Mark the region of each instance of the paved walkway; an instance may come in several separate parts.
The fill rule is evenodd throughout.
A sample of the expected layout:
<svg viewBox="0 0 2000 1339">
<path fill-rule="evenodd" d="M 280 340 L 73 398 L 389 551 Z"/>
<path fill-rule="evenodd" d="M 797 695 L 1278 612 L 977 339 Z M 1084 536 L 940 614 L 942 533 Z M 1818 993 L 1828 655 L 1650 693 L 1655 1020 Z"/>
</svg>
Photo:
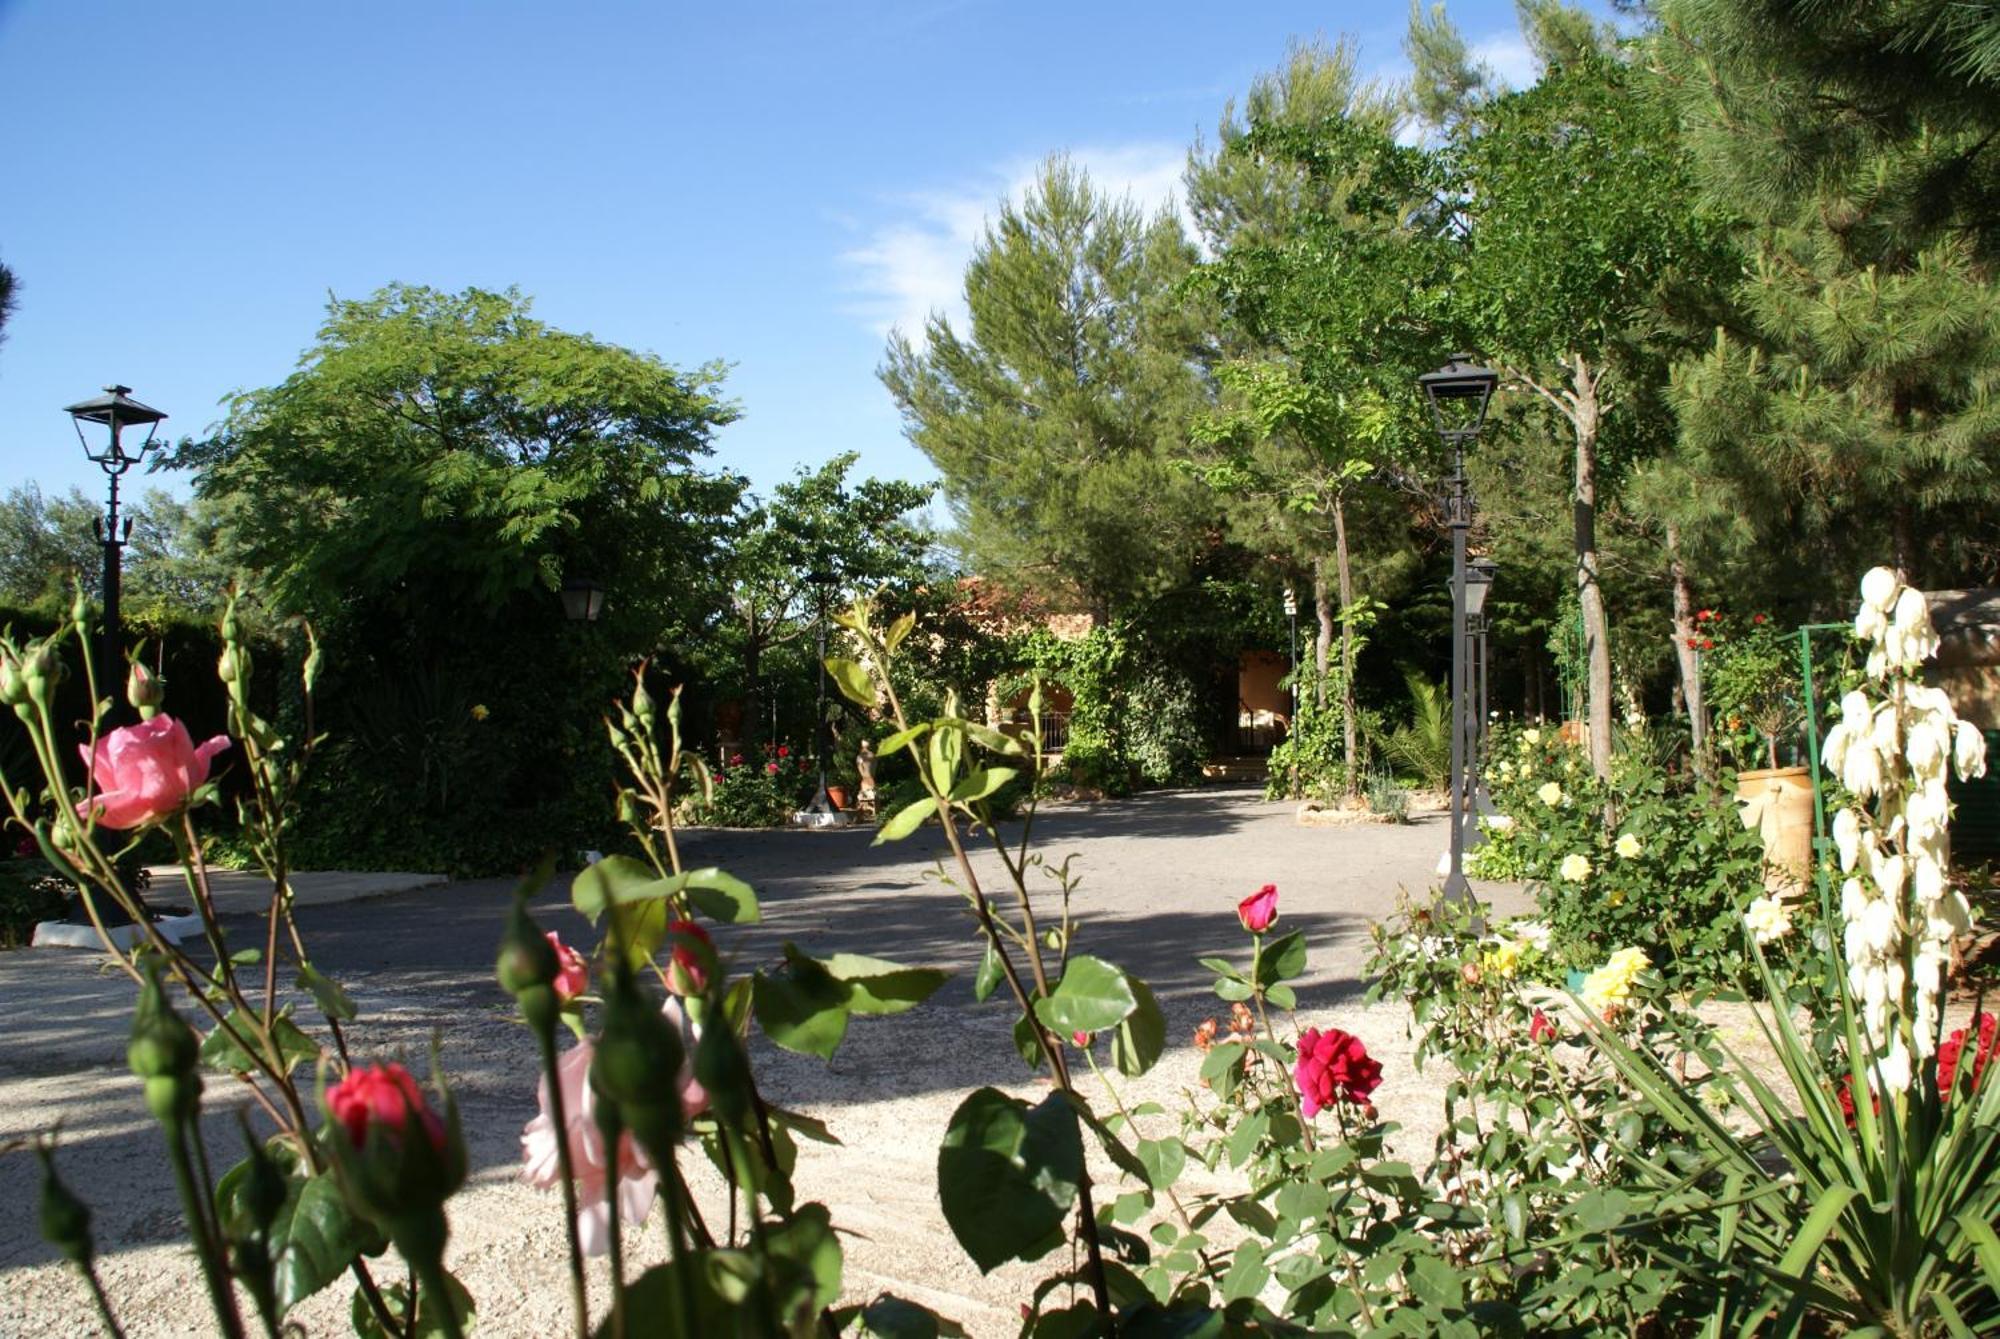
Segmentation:
<svg viewBox="0 0 2000 1339">
<path fill-rule="evenodd" d="M 447 883 L 444 875 L 412 872 L 300 871 L 289 878 L 295 906 L 321 906 L 355 902 Z M 272 882 L 257 871 L 209 870 L 209 888 L 220 915 L 261 914 L 268 908 Z M 153 885 L 163 902 L 186 901 L 183 870 L 179 865 L 148 866 Z"/>
<path fill-rule="evenodd" d="M 766 923 L 716 936 L 740 973 L 777 958 L 788 938 L 815 955 L 845 950 L 952 968 L 957 977 L 928 1005 L 895 1018 L 856 1020 L 832 1064 L 756 1046 L 759 1077 L 772 1099 L 828 1121 L 843 1146 L 803 1148 L 797 1180 L 803 1196 L 828 1201 L 844 1230 L 850 1296 L 893 1290 L 957 1318 L 975 1335 L 1012 1333 L 1033 1267 L 1011 1266 L 982 1277 L 955 1246 L 935 1207 L 935 1149 L 953 1106 L 981 1083 L 1036 1093 L 1007 1040 L 1012 1017 L 998 1001 L 975 1005 L 969 985 L 979 952 L 961 896 L 935 879 L 944 843 L 929 830 L 906 842 L 877 848 L 863 831 L 686 834 L 687 861 L 724 866 L 758 887 Z M 1377 1103 L 1414 1126 L 1406 1156 L 1427 1155 L 1437 1081 L 1410 1070 L 1400 1012 L 1361 1004 L 1368 924 L 1393 910 L 1400 889 L 1427 890 L 1444 834 L 1436 815 L 1406 827 L 1305 828 L 1251 791 L 1206 790 L 1051 811 L 1038 826 L 1036 846 L 1053 863 L 1074 853 L 1080 949 L 1121 963 L 1150 981 L 1164 1004 L 1173 1050 L 1127 1097 L 1181 1110 L 1196 1067 L 1188 1037 L 1202 1016 L 1220 1011 L 1197 955 L 1245 953 L 1234 903 L 1266 881 L 1279 884 L 1285 926 L 1308 931 L 1313 970 L 1300 991 L 1302 1021 L 1339 1023 L 1366 1037 L 1389 1071 Z M 299 914 L 317 966 L 347 985 L 364 1015 L 350 1035 L 362 1056 L 403 1056 L 420 1070 L 435 1034 L 466 1120 L 473 1176 L 453 1208 L 452 1262 L 480 1302 L 482 1334 L 542 1336 L 567 1324 L 558 1200 L 517 1185 L 518 1131 L 534 1109 L 532 1050 L 490 973 L 509 881 L 494 879 L 307 906 Z M 89 954 L 0 953 L 0 1142 L 62 1124 L 62 1168 L 93 1209 L 107 1283 L 139 1336 L 208 1331 L 158 1141 L 123 1062 L 131 987 Z M 85 1296 L 37 1237 L 28 1213 L 0 1221 L 0 1334 L 66 1336 L 90 1327 Z M 313 1333 L 345 1332 L 346 1288 L 335 1288 L 293 1314 Z M 595 940 L 556 886 L 536 899 L 537 916 L 587 945 Z M 0 1157 L 0 1203 L 33 1204 L 33 1160 Z M 228 1166 L 240 1150 L 232 1118 L 207 1122 L 215 1159 Z M 208 1094 L 214 1108 L 241 1105 L 219 1079 Z M 990 853 L 978 861 L 984 878 L 999 872 Z M 1501 888 L 1502 906 L 1520 907 L 1519 893 Z"/>
</svg>

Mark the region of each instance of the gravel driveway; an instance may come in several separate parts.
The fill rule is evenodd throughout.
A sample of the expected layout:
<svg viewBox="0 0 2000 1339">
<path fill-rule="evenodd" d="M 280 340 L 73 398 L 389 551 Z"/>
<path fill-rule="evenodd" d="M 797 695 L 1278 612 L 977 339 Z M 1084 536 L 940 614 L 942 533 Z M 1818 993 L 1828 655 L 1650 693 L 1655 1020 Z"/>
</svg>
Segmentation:
<svg viewBox="0 0 2000 1339">
<path fill-rule="evenodd" d="M 933 876 L 945 844 L 931 829 L 904 843 L 874 848 L 867 832 L 686 833 L 685 859 L 728 868 L 759 889 L 766 923 L 717 935 L 740 971 L 775 958 L 787 938 L 815 955 L 845 950 L 952 969 L 956 977 L 926 1006 L 894 1018 L 857 1020 L 831 1065 L 758 1046 L 759 1078 L 771 1099 L 827 1121 L 843 1145 L 805 1148 L 797 1178 L 802 1197 L 827 1200 L 845 1239 L 850 1297 L 894 1290 L 958 1320 L 974 1335 L 1013 1333 L 1025 1287 L 1049 1262 L 980 1275 L 952 1241 L 935 1204 L 934 1153 L 950 1113 L 967 1090 L 989 1082 L 1030 1097 L 1036 1092 L 1007 1040 L 1011 1017 L 998 999 L 977 1006 L 970 993 L 978 947 L 960 897 Z M 1407 1126 L 1406 1152 L 1421 1159 L 1435 1124 L 1436 1083 L 1409 1070 L 1401 1011 L 1361 1004 L 1368 923 L 1392 911 L 1400 888 L 1422 894 L 1446 838 L 1437 814 L 1404 826 L 1305 827 L 1251 790 L 1211 788 L 1045 810 L 1035 845 L 1054 862 L 1074 851 L 1081 949 L 1117 962 L 1150 981 L 1168 1015 L 1170 1053 L 1130 1094 L 1178 1108 L 1195 1069 L 1190 1033 L 1217 1006 L 1195 956 L 1243 950 L 1234 903 L 1266 881 L 1280 886 L 1284 927 L 1307 930 L 1313 971 L 1301 985 L 1301 1014 L 1363 1034 L 1388 1071 L 1376 1103 Z M 490 973 L 508 882 L 482 880 L 299 913 L 320 968 L 346 984 L 364 1015 L 352 1034 L 362 1055 L 407 1055 L 419 1069 L 435 1032 L 464 1114 L 473 1172 L 454 1203 L 450 1264 L 478 1298 L 482 1334 L 543 1336 L 567 1323 L 558 1199 L 517 1184 L 518 1131 L 534 1110 L 532 1048 Z M 103 1276 L 132 1335 L 205 1335 L 211 1328 L 159 1140 L 122 1061 L 132 988 L 95 955 L 71 950 L 0 953 L 0 1142 L 60 1126 L 63 1174 L 92 1207 Z M 16 1206 L 0 1223 L 0 1334 L 70 1336 L 96 1329 L 84 1290 L 35 1233 L 35 1161 L 22 1153 L 0 1159 L 0 1203 Z M 232 1110 L 243 1103 L 217 1078 L 209 1087 L 211 1156 L 224 1167 L 241 1156 Z M 345 1333 L 349 1288 L 339 1284 L 292 1313 L 313 1334 Z M 557 887 L 535 907 L 544 924 L 591 942 Z M 1508 911 L 1523 905 L 1518 891 L 1482 888 Z"/>
</svg>

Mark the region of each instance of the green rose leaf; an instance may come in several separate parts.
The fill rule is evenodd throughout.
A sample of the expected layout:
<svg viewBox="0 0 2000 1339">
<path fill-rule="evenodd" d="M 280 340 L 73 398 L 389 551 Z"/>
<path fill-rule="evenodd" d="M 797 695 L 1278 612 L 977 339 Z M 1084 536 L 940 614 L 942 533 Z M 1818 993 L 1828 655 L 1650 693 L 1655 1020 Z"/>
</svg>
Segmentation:
<svg viewBox="0 0 2000 1339">
<path fill-rule="evenodd" d="M 1096 1033 L 1114 1028 L 1137 1008 L 1138 1000 L 1124 971 L 1088 954 L 1070 958 L 1060 982 L 1051 994 L 1034 1000 L 1034 1013 L 1041 1023 L 1063 1037 L 1075 1032 Z"/>
<path fill-rule="evenodd" d="M 1295 930 L 1264 947 L 1259 959 L 1257 977 L 1257 984 L 1268 987 L 1278 982 L 1297 978 L 1305 972 L 1307 956 L 1303 930 Z"/>
<path fill-rule="evenodd" d="M 902 839 L 910 835 L 936 810 L 937 802 L 934 797 L 927 795 L 897 812 L 881 825 L 873 842 L 877 845 Z"/>
<path fill-rule="evenodd" d="M 1126 979 L 1135 999 L 1135 1008 L 1118 1026 L 1112 1040 L 1112 1058 L 1119 1072 L 1129 1077 L 1137 1077 L 1149 1071 L 1162 1055 L 1166 1040 L 1166 1026 L 1163 1013 L 1151 989 L 1139 978 L 1127 974 Z"/>
<path fill-rule="evenodd" d="M 1222 1283 L 1222 1294 L 1225 1301 L 1231 1302 L 1256 1296 L 1270 1279 L 1270 1271 L 1265 1261 L 1262 1243 L 1254 1238 L 1247 1238 L 1237 1248 Z"/>
<path fill-rule="evenodd" d="M 865 956 L 841 953 L 828 958 L 824 964 L 829 973 L 848 986 L 847 1007 L 852 1013 L 862 1015 L 889 1015 L 903 1012 L 922 1002 L 936 992 L 948 978 L 948 973 L 936 968 L 909 967 Z"/>
<path fill-rule="evenodd" d="M 988 797 L 1018 775 L 1018 769 L 1010 767 L 990 767 L 971 770 L 953 787 L 950 798 L 959 803 L 971 803 Z"/>
<path fill-rule="evenodd" d="M 896 732 L 882 741 L 876 750 L 877 759 L 885 758 L 901 750 L 923 736 L 931 727 L 927 721 Z"/>
<path fill-rule="evenodd" d="M 688 872 L 684 877 L 686 890 L 691 901 L 703 914 L 722 924 L 754 924 L 761 921 L 761 912 L 757 898 L 751 886 L 717 868 L 712 867 Z"/>
<path fill-rule="evenodd" d="M 872 709 L 875 705 L 875 693 L 867 672 L 858 662 L 845 657 L 829 656 L 825 661 L 826 668 L 842 695 L 855 704 L 865 709 Z"/>
<path fill-rule="evenodd" d="M 980 1088 L 954 1111 L 938 1155 L 938 1185 L 942 1209 L 956 1239 L 984 1274 L 1012 1259 L 1036 1260 L 1063 1243 L 1065 1219 L 1076 1198 L 1083 1169 L 1083 1147 L 1076 1115 L 1062 1094 L 1053 1094 L 1034 1107 L 991 1088 Z"/>
<path fill-rule="evenodd" d="M 612 855 L 590 865 L 580 872 L 572 882 L 571 897 L 574 908 L 595 926 L 606 910 L 619 903 L 640 901 L 664 896 L 680 889 L 675 880 L 662 880 L 651 866 L 636 858 L 622 855 Z"/>
<path fill-rule="evenodd" d="M 969 737 L 989 750 L 1006 756 L 1019 757 L 1024 756 L 1026 751 L 1019 739 L 982 723 L 967 721 L 963 725 Z"/>
<path fill-rule="evenodd" d="M 774 1258 L 791 1262 L 810 1283 L 812 1290 L 812 1309 L 820 1310 L 832 1305 L 839 1298 L 843 1269 L 843 1252 L 831 1226 L 829 1209 L 823 1204 L 807 1203 L 781 1225 L 763 1229 L 764 1248 Z"/>
<path fill-rule="evenodd" d="M 844 1308 L 834 1314 L 838 1333 L 845 1339 L 939 1339 L 943 1334 L 964 1335 L 955 1324 L 944 1330 L 936 1315 L 921 1306 L 890 1294 L 883 1294 L 864 1306 Z"/>
<path fill-rule="evenodd" d="M 323 1012 L 330 1018 L 342 1021 L 351 1021 L 357 1017 L 357 1011 L 351 999 L 339 984 L 319 972 L 308 963 L 301 963 L 298 976 L 299 985 L 309 991 Z"/>
<path fill-rule="evenodd" d="M 1016 1018 L 1012 1031 L 1012 1040 L 1018 1053 L 1031 1070 L 1039 1069 L 1044 1061 L 1044 1055 L 1040 1042 L 1038 1029 L 1033 1019 L 1024 1014 Z"/>
<path fill-rule="evenodd" d="M 758 1024 L 775 1044 L 794 1052 L 830 1059 L 843 1039 L 849 1022 L 849 988 L 822 964 L 799 952 L 791 942 L 785 943 L 785 967 L 774 973 L 759 971 L 754 976 L 753 1009 Z"/>
<path fill-rule="evenodd" d="M 883 640 L 888 650 L 895 651 L 916 625 L 916 614 L 912 611 L 898 616 L 891 624 Z"/>
<path fill-rule="evenodd" d="M 199 1050 L 199 1059 L 211 1068 L 231 1073 L 246 1073 L 257 1069 L 256 1063 L 223 1026 L 218 1025 L 205 1036 Z M 273 1019 L 272 1032 L 287 1074 L 299 1064 L 317 1060 L 321 1048 L 289 1018 L 289 1006 Z M 245 1017 L 241 1011 L 232 1011 L 227 1020 L 230 1028 L 252 1045 L 261 1026 L 261 1019 Z"/>
<path fill-rule="evenodd" d="M 1186 1148 L 1178 1138 L 1141 1139 L 1137 1146 L 1137 1156 L 1145 1171 L 1144 1179 L 1153 1190 L 1163 1192 L 1177 1181 L 1186 1163 Z"/>
<path fill-rule="evenodd" d="M 382 1299 L 394 1323 L 393 1328 L 383 1329 L 367 1300 L 357 1288 L 350 1307 L 350 1320 L 357 1339 L 445 1339 L 454 1331 L 449 1329 L 433 1298 L 428 1293 L 418 1297 L 414 1319 L 410 1314 L 412 1302 L 408 1285 L 399 1283 L 381 1290 Z M 451 1308 L 457 1319 L 456 1332 L 464 1333 L 470 1330 L 475 1307 L 471 1294 L 456 1277 L 447 1272 L 444 1276 Z"/>
<path fill-rule="evenodd" d="M 276 1262 L 275 1280 L 278 1306 L 281 1313 L 339 1279 L 362 1252 L 379 1250 L 383 1242 L 374 1228 L 349 1211 L 331 1172 L 293 1183 L 293 1193 L 272 1226 L 272 1244 Z"/>
</svg>

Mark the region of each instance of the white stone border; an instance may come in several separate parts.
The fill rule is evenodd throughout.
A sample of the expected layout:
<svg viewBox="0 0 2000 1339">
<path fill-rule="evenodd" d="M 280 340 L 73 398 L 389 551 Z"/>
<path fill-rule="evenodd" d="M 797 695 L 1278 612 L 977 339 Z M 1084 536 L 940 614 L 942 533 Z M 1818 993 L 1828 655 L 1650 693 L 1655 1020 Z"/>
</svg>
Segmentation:
<svg viewBox="0 0 2000 1339">
<path fill-rule="evenodd" d="M 102 943 L 95 928 L 88 924 L 75 924 L 63 921 L 50 921 L 36 924 L 30 943 L 33 948 L 101 948 Z M 153 923 L 164 938 L 175 944 L 201 933 L 202 925 L 199 915 L 164 916 Z M 110 940 L 119 950 L 130 951 L 140 939 L 140 927 L 130 923 L 106 930 Z"/>
</svg>

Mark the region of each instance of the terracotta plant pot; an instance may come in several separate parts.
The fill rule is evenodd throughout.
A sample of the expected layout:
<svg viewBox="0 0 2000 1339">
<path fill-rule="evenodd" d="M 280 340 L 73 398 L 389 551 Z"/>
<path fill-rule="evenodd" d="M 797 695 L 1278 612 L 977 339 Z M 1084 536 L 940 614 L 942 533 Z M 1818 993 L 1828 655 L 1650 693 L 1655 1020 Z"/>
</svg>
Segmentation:
<svg viewBox="0 0 2000 1339">
<path fill-rule="evenodd" d="M 1809 770 L 1804 767 L 1747 770 L 1738 774 L 1737 789 L 1739 807 L 1745 826 L 1758 829 L 1764 844 L 1767 869 L 1766 886 L 1774 891 L 1799 892 L 1805 887 L 1813 864 L 1814 796 Z"/>
<path fill-rule="evenodd" d="M 849 809 L 850 805 L 849 793 L 846 787 L 838 785 L 828 785 L 827 790 L 828 797 L 836 810 L 845 811 Z"/>
</svg>

